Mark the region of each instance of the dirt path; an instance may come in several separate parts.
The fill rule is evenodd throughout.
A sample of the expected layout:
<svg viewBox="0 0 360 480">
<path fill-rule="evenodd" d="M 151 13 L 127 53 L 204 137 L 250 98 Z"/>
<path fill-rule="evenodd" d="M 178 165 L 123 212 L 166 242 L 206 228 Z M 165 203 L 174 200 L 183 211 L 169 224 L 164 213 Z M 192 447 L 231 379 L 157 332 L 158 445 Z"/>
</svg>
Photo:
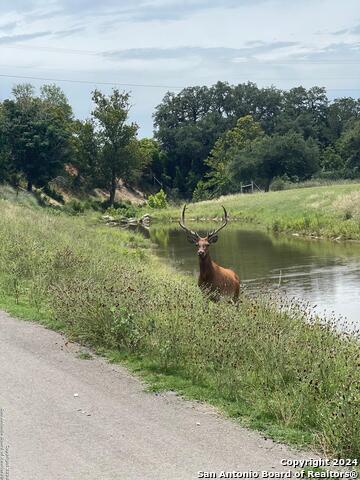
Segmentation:
<svg viewBox="0 0 360 480">
<path fill-rule="evenodd" d="M 127 372 L 125 368 L 108 364 L 102 359 L 84 360 L 77 357 L 80 347 L 74 344 L 65 345 L 63 336 L 32 323 L 16 320 L 0 312 L 0 403 L 4 416 L 4 446 L 9 445 L 9 480 L 161 480 L 206 478 L 199 475 L 199 471 L 216 472 L 218 479 L 221 471 L 247 471 L 251 470 L 276 472 L 289 469 L 281 466 L 281 458 L 300 458 L 297 454 L 284 447 L 251 432 L 220 416 L 210 407 L 184 400 L 171 393 L 158 395 L 145 392 L 143 384 Z"/>
</svg>

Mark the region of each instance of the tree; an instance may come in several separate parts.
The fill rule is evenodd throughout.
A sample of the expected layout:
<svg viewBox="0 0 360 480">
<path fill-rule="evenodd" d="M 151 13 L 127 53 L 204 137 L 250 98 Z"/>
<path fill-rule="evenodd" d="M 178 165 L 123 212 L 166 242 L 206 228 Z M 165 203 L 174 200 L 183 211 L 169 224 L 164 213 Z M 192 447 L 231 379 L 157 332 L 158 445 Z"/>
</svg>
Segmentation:
<svg viewBox="0 0 360 480">
<path fill-rule="evenodd" d="M 338 152 L 333 146 L 330 145 L 321 151 L 320 158 L 320 165 L 323 172 L 333 174 L 337 172 L 342 172 L 344 168 L 344 160 Z"/>
<path fill-rule="evenodd" d="M 9 174 L 9 168 L 10 164 L 9 161 L 9 157 L 6 143 L 5 128 L 5 119 L 4 110 L 2 105 L 0 102 L 0 183 L 4 182 L 8 180 Z"/>
<path fill-rule="evenodd" d="M 186 91 L 182 95 L 176 96 L 168 95 L 157 109 L 155 114 L 156 136 L 163 152 L 164 164 L 164 179 L 170 179 L 168 187 L 177 189 L 184 196 L 189 196 L 195 187 L 199 179 L 206 173 L 207 169 L 204 162 L 219 135 L 226 130 L 218 113 L 209 111 L 205 113 L 206 107 L 199 111 L 198 100 L 194 98 L 195 92 L 188 96 Z M 206 92 L 198 91 L 199 95 L 203 96 Z M 190 106 L 193 99 L 194 105 Z"/>
<path fill-rule="evenodd" d="M 61 89 L 61 88 L 54 84 L 45 84 L 40 89 L 40 97 L 44 105 L 48 111 L 50 111 L 66 124 L 71 125 L 73 118 L 73 114 L 72 109 L 65 94 Z"/>
<path fill-rule="evenodd" d="M 145 188 L 150 186 L 151 184 L 163 187 L 163 185 L 169 179 L 165 177 L 164 164 L 164 156 L 160 148 L 159 142 L 152 138 L 143 138 L 138 141 L 139 151 L 141 159 L 142 174 L 141 175 L 140 182 Z"/>
<path fill-rule="evenodd" d="M 16 85 L 12 88 L 12 92 L 13 96 L 18 103 L 24 103 L 22 104 L 30 103 L 34 97 L 35 95 L 35 90 L 34 86 L 29 83 L 24 83 Z"/>
<path fill-rule="evenodd" d="M 76 187 L 81 187 L 83 184 L 85 188 L 94 187 L 100 176 L 99 169 L 99 151 L 94 124 L 91 120 L 86 120 L 84 121 L 76 120 L 73 125 L 72 145 L 73 149 L 73 154 L 71 162 L 76 169 L 76 175 L 74 183 Z"/>
<path fill-rule="evenodd" d="M 283 104 L 276 121 L 274 132 L 282 134 L 292 131 L 299 133 L 306 139 L 311 137 L 318 139 L 321 144 L 327 144 L 326 136 L 328 101 L 325 89 L 321 87 L 313 87 L 309 89 L 300 86 L 283 93 Z"/>
<path fill-rule="evenodd" d="M 308 178 L 319 169 L 318 162 L 319 153 L 317 143 L 311 138 L 306 140 L 298 133 L 290 132 L 284 135 L 263 136 L 247 144 L 232 160 L 229 166 L 230 171 L 234 182 L 247 181 L 255 178 L 264 185 L 265 190 L 268 191 L 271 183 L 274 178 L 278 176 L 286 175 L 291 179 L 299 179 L 303 180 Z"/>
<path fill-rule="evenodd" d="M 205 176 L 205 180 L 201 180 L 198 184 L 197 189 L 194 196 L 199 199 L 200 189 L 204 197 L 225 195 L 233 192 L 236 188 L 232 181 L 232 177 L 229 166 L 233 159 L 239 152 L 243 150 L 248 143 L 263 135 L 263 131 L 257 121 L 256 123 L 251 115 L 247 115 L 238 119 L 235 127 L 227 131 L 216 141 L 215 145 L 205 163 L 209 167 L 209 171 Z"/>
<path fill-rule="evenodd" d="M 117 181 L 120 177 L 127 181 L 131 181 L 138 171 L 140 160 L 140 156 L 137 148 L 136 139 L 138 128 L 136 123 L 127 124 L 130 107 L 130 93 L 122 92 L 115 88 L 109 97 L 97 90 L 93 91 L 92 98 L 95 104 L 95 108 L 92 113 L 98 128 L 98 135 L 101 149 L 100 166 L 102 176 L 110 191 L 109 203 L 113 206 L 117 185 Z"/>
<path fill-rule="evenodd" d="M 342 134 L 351 124 L 355 120 L 360 120 L 360 99 L 356 99 L 349 97 L 342 97 L 344 98 L 335 99 L 329 106 L 327 113 L 327 133 L 328 143 L 335 144 Z"/>
<path fill-rule="evenodd" d="M 340 138 L 337 145 L 340 152 L 345 162 L 345 167 L 349 176 L 356 177 L 360 175 L 360 122 L 359 120 L 352 123 L 344 132 Z"/>
<path fill-rule="evenodd" d="M 250 82 L 234 86 L 224 82 L 218 82 L 211 87 L 187 87 L 177 94 L 167 93 L 162 102 L 156 109 L 154 116 L 156 131 L 156 136 L 164 153 L 166 177 L 170 178 L 169 186 L 176 189 L 184 196 L 190 196 L 198 182 L 208 173 L 210 167 L 205 162 L 219 137 L 229 129 L 234 128 L 239 117 L 250 115 L 257 121 L 265 132 L 269 134 L 273 132 L 276 124 L 276 119 L 281 111 L 283 100 L 283 92 L 273 87 L 269 88 L 258 88 L 255 84 Z"/>
<path fill-rule="evenodd" d="M 13 93 L 15 100 L 4 100 L 3 105 L 3 113 L 4 121 L 3 134 L 11 163 L 17 172 L 21 173 L 26 178 L 28 191 L 32 191 L 33 185 L 43 186 L 62 169 L 70 154 L 70 134 L 69 123 L 65 119 L 61 106 L 56 106 L 34 95 L 34 88 L 27 83 L 14 88 Z"/>
</svg>

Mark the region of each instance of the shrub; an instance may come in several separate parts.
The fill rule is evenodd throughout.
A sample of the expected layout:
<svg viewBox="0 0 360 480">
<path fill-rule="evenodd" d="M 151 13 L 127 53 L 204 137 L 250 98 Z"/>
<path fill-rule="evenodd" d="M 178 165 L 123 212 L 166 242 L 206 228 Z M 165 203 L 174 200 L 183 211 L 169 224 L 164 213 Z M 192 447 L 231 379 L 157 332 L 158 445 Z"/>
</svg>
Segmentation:
<svg viewBox="0 0 360 480">
<path fill-rule="evenodd" d="M 150 208 L 158 209 L 162 209 L 167 208 L 168 204 L 167 203 L 167 197 L 165 192 L 164 192 L 162 188 L 158 193 L 149 196 L 148 200 L 148 204 Z"/>
<path fill-rule="evenodd" d="M 84 206 L 85 210 L 104 211 L 103 204 L 101 200 L 93 198 L 87 198 L 84 203 Z"/>
<path fill-rule="evenodd" d="M 207 188 L 206 183 L 202 180 L 200 180 L 197 184 L 195 189 L 193 193 L 192 199 L 195 203 L 196 202 L 212 199 L 212 195 L 211 193 Z"/>
<path fill-rule="evenodd" d="M 279 177 L 276 177 L 271 184 L 271 188 L 270 186 L 271 191 L 281 191 L 285 189 L 286 187 L 286 182 L 283 178 Z"/>
<path fill-rule="evenodd" d="M 52 188 L 48 185 L 45 185 L 42 189 L 43 192 L 49 197 L 57 201 L 62 204 L 65 204 L 63 195 Z"/>
<path fill-rule="evenodd" d="M 69 214 L 70 215 L 77 215 L 81 214 L 85 212 L 85 207 L 84 203 L 77 200 L 72 200 L 68 202 L 64 206 L 63 210 L 64 212 Z"/>
<path fill-rule="evenodd" d="M 136 217 L 137 212 L 137 208 L 129 202 L 130 203 L 125 203 L 116 202 L 113 206 L 106 209 L 105 213 L 114 217 L 117 218 L 125 217 L 128 218 Z"/>
</svg>

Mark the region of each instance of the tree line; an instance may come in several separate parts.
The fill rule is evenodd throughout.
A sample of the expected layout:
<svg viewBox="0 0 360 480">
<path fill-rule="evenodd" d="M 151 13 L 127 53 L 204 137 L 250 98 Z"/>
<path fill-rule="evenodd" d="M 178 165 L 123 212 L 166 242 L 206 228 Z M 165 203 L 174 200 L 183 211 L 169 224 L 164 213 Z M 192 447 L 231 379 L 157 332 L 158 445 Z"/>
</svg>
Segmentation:
<svg viewBox="0 0 360 480">
<path fill-rule="evenodd" d="M 260 88 L 251 82 L 232 86 L 223 81 L 211 87 L 188 87 L 178 94 L 168 93 L 156 110 L 154 116 L 156 138 L 160 143 L 163 156 L 163 181 L 182 197 L 209 198 L 224 194 L 238 192 L 241 184 L 254 180 L 267 191 L 275 178 L 283 178 L 289 181 L 305 180 L 315 175 L 327 178 L 360 178 L 360 100 L 349 97 L 340 98 L 330 102 L 327 97 L 325 88 L 315 86 L 309 89 L 300 86 L 286 91 L 274 87 Z"/>
<path fill-rule="evenodd" d="M 92 91 L 93 110 L 90 118 L 83 121 L 75 118 L 71 106 L 62 90 L 57 85 L 44 85 L 38 94 L 30 83 L 14 86 L 12 98 L 0 102 L 0 181 L 6 181 L 16 186 L 24 184 L 30 192 L 34 186 L 46 188 L 51 180 L 60 175 L 65 176 L 73 190 L 88 192 L 97 187 L 109 190 L 109 203 L 113 205 L 119 177 L 129 185 L 136 185 L 148 192 L 163 188 L 172 198 L 191 198 L 198 200 L 240 191 L 241 184 L 252 180 L 266 190 L 278 179 L 296 182 L 316 176 L 335 179 L 360 177 L 360 100 L 349 97 L 340 98 L 330 102 L 323 87 L 298 87 L 285 91 L 274 87 L 260 88 L 253 83 L 230 85 L 225 82 L 219 82 L 211 87 L 187 87 L 177 94 L 168 92 L 154 111 L 154 138 L 138 139 L 138 124 L 129 121 L 130 94 L 115 89 L 108 96 L 97 90 Z"/>
<path fill-rule="evenodd" d="M 67 187 L 79 192 L 89 192 L 95 187 L 108 189 L 109 193 L 109 204 L 114 203 L 118 179 L 123 178 L 129 184 L 133 184 L 146 177 L 146 166 L 150 163 L 155 143 L 150 139 L 137 139 L 138 124 L 129 122 L 130 94 L 115 89 L 108 96 L 97 90 L 92 91 L 93 110 L 89 119 L 82 121 L 75 118 L 71 107 L 63 91 L 57 85 L 44 85 L 37 96 L 34 87 L 29 84 L 20 84 L 13 89 L 13 98 L 4 100 L 0 105 L 0 181 L 6 181 L 16 186 L 25 185 L 30 193 L 34 186 L 47 189 L 50 181 L 59 176 L 65 176 L 67 180 Z"/>
</svg>

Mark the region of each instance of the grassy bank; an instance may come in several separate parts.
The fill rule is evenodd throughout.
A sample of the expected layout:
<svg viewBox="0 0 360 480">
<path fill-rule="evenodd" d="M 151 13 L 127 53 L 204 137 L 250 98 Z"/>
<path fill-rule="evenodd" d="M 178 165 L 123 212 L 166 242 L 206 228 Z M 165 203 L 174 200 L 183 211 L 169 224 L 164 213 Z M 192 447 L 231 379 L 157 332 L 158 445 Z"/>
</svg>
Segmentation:
<svg viewBox="0 0 360 480">
<path fill-rule="evenodd" d="M 325 452 L 348 457 L 357 457 L 360 453 L 360 393 L 359 344 L 354 338 L 338 336 L 331 326 L 326 327 L 315 321 L 304 323 L 309 312 L 299 309 L 292 301 L 276 308 L 274 299 L 260 300 L 243 299 L 239 305 L 210 303 L 200 294 L 192 279 L 171 271 L 151 255 L 146 241 L 137 235 L 96 225 L 89 217 L 71 217 L 55 212 L 18 206 L 0 199 L 0 304 L 13 314 L 37 320 L 66 332 L 68 336 L 107 354 L 111 359 L 123 361 L 144 375 L 154 388 L 175 389 L 190 397 L 211 402 L 249 426 L 259 429 L 276 438 L 294 443 L 311 443 Z"/>
<path fill-rule="evenodd" d="M 289 232 L 321 237 L 360 240 L 360 184 L 347 184 L 295 189 L 277 192 L 259 193 L 248 195 L 230 195 L 214 200 L 190 204 L 188 208 L 188 217 L 196 219 L 220 217 L 222 212 L 221 205 L 226 207 L 232 219 L 242 222 L 249 222 L 263 226 L 274 232 Z M 178 220 L 180 207 L 176 207 L 153 212 L 156 218 L 164 220 Z"/>
</svg>

